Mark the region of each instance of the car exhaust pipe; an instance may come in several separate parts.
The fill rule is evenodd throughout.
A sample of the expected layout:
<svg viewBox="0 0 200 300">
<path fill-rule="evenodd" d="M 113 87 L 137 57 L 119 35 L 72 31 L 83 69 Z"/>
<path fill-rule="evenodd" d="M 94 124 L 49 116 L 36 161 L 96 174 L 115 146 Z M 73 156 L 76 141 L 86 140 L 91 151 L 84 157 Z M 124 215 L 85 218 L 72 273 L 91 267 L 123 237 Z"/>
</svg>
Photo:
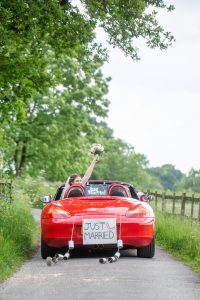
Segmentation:
<svg viewBox="0 0 200 300">
<path fill-rule="evenodd" d="M 104 245 L 102 244 L 95 244 L 94 247 L 94 249 L 104 249 Z"/>
</svg>

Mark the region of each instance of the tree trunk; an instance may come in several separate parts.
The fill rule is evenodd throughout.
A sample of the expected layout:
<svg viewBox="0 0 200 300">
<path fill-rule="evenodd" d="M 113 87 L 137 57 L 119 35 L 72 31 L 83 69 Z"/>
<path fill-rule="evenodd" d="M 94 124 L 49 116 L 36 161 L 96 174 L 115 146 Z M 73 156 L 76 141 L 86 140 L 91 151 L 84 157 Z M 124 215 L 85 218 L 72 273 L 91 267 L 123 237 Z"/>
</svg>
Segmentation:
<svg viewBox="0 0 200 300">
<path fill-rule="evenodd" d="M 16 147 L 14 155 L 14 160 L 15 172 L 17 176 L 18 174 L 18 162 L 19 148 L 19 140 L 15 141 L 16 143 Z"/>
<path fill-rule="evenodd" d="M 27 141 L 23 141 L 22 149 L 21 152 L 21 156 L 19 164 L 19 167 L 17 172 L 17 176 L 21 176 L 23 174 L 26 161 L 27 155 Z"/>
</svg>

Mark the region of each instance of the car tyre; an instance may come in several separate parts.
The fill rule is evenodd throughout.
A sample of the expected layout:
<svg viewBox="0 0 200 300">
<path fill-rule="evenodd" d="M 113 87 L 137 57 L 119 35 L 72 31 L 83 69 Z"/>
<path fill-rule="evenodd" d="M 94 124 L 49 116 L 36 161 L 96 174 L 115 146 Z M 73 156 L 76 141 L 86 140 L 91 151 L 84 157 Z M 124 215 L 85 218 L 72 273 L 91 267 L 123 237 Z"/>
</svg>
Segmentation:
<svg viewBox="0 0 200 300">
<path fill-rule="evenodd" d="M 152 242 L 147 246 L 146 247 L 138 248 L 137 249 L 137 255 L 138 257 L 147 258 L 152 258 L 155 254 L 155 238 L 153 238 Z"/>
<path fill-rule="evenodd" d="M 57 253 L 57 249 L 56 248 L 52 248 L 48 246 L 45 242 L 41 236 L 41 255 L 43 259 L 45 259 L 49 256 L 52 257 Z"/>
</svg>

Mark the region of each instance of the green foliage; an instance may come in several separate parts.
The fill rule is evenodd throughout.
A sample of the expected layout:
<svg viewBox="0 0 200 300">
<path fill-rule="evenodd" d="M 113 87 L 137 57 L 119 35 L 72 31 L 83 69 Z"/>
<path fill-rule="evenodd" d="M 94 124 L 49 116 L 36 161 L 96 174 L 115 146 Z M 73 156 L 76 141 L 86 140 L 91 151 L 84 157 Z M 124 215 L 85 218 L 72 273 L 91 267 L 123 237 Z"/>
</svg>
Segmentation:
<svg viewBox="0 0 200 300">
<path fill-rule="evenodd" d="M 171 215 L 164 215 L 157 212 L 156 215 L 156 239 L 159 245 L 162 246 L 171 253 L 179 259 L 186 263 L 192 267 L 200 274 L 200 241 L 199 228 L 199 224 L 188 220 L 184 220 L 179 217 Z"/>
<path fill-rule="evenodd" d="M 140 37 L 146 39 L 147 45 L 152 48 L 157 47 L 164 49 L 172 42 L 173 38 L 169 32 L 165 32 L 156 19 L 156 10 L 161 9 L 171 10 L 172 6 L 168 7 L 161 1 L 153 1 L 135 0 L 127 1 L 117 0 L 101 1 L 95 0 L 89 1 L 85 0 L 81 1 L 85 8 L 84 12 L 72 1 L 63 1 L 51 0 L 47 1 L 43 0 L 24 0 L 12 1 L 2 0 L 0 4 L 0 38 L 1 50 L 0 80 L 1 84 L 0 93 L 0 116 L 1 122 L 19 122 L 25 119 L 30 102 L 36 97 L 46 96 L 50 90 L 55 89 L 58 84 L 66 84 L 68 94 L 71 94 L 71 86 L 76 79 L 86 81 L 88 89 L 77 91 L 76 97 L 82 96 L 85 105 L 92 100 L 92 105 L 96 105 L 94 100 L 100 100 L 98 96 L 99 92 L 97 88 L 95 98 L 90 96 L 90 90 L 94 94 L 95 88 L 92 82 L 93 74 L 83 77 L 80 67 L 77 70 L 78 76 L 74 75 L 65 76 L 71 63 L 81 63 L 83 69 L 91 66 L 91 58 L 87 59 L 93 53 L 92 59 L 97 70 L 96 77 L 102 77 L 98 70 L 97 61 L 101 64 L 101 60 L 106 58 L 106 52 L 95 41 L 95 28 L 100 25 L 108 33 L 110 43 L 114 46 L 120 47 L 126 54 L 138 59 L 135 40 Z"/>
<path fill-rule="evenodd" d="M 175 168 L 173 165 L 169 164 L 165 164 L 164 166 L 158 167 L 149 168 L 148 170 L 149 174 L 153 176 L 159 180 L 164 190 L 166 190 L 175 191 L 177 183 L 183 178 L 184 178 L 184 174 L 179 170 L 175 169 Z"/>
<path fill-rule="evenodd" d="M 80 167 L 81 156 L 89 139 L 94 138 L 95 132 L 95 128 L 90 125 L 88 121 L 88 114 L 98 115 L 104 117 L 106 113 L 108 105 L 108 101 L 104 98 L 104 94 L 107 90 L 107 86 L 98 67 L 100 62 L 92 56 L 88 60 L 87 64 L 77 62 L 70 59 L 65 58 L 66 70 L 63 63 L 63 88 L 50 91 L 46 96 L 42 95 L 36 97 L 32 99 L 26 109 L 26 117 L 21 123 L 17 122 L 9 124 L 4 122 L 4 126 L 2 126 L 2 131 L 4 135 L 3 156 L 14 170 L 15 175 L 21 175 L 26 171 L 32 175 L 37 175 L 39 170 L 43 170 L 50 174 L 50 179 L 59 180 L 65 176 L 66 172 L 71 172 L 72 167 L 68 165 L 78 157 L 77 163 Z M 78 72 L 82 72 L 82 80 L 78 76 Z"/>
<path fill-rule="evenodd" d="M 92 21 L 93 21 L 104 29 L 108 34 L 108 40 L 114 47 L 118 47 L 122 49 L 126 55 L 130 55 L 134 59 L 139 60 L 137 49 L 135 42 L 139 37 L 145 39 L 147 46 L 153 48 L 158 47 L 161 49 L 165 49 L 171 44 L 174 39 L 170 32 L 166 32 L 158 23 L 156 19 L 159 7 L 160 8 L 170 11 L 175 7 L 165 5 L 164 1 L 152 0 L 154 1 L 134 0 L 125 1 L 123 0 L 108 0 L 104 1 L 92 0 L 80 0 L 84 5 L 86 10 Z"/>
<path fill-rule="evenodd" d="M 136 188 L 145 190 L 149 188 L 154 189 L 158 189 L 161 187 L 158 180 L 149 175 L 146 170 L 148 163 L 146 157 L 142 154 L 135 152 L 134 147 L 126 143 L 120 139 L 115 139 L 112 134 L 112 130 L 107 127 L 105 123 L 101 123 L 99 124 L 101 131 L 102 137 L 101 142 L 104 146 L 105 150 L 97 166 L 96 166 L 92 176 L 94 178 L 117 180 L 126 181 L 132 183 Z"/>
<path fill-rule="evenodd" d="M 94 27 L 92 23 L 79 13 L 78 9 L 70 5 L 63 8 L 58 1 L 52 0 L 48 1 L 48 6 L 45 0 L 40 1 L 22 0 L 15 2 L 2 0 L 0 5 L 1 19 L 0 31 L 1 35 L 1 66 L 0 70 L 1 92 L 1 112 L 0 116 L 1 121 L 20 121 L 24 119 L 26 115 L 26 108 L 30 106 L 30 101 L 39 95 L 39 97 L 46 96 L 50 89 L 54 88 L 59 84 L 63 84 L 67 81 L 73 86 L 73 82 L 76 78 L 77 74 L 69 75 L 71 65 L 79 63 L 89 72 L 93 63 L 93 68 L 98 68 L 97 64 L 101 65 L 101 60 L 105 56 L 102 49 L 93 42 L 94 36 L 93 31 Z M 87 74 L 81 74 L 81 68 L 77 65 L 75 70 L 79 73 L 78 79 L 83 81 L 83 87 L 86 80 L 89 86 L 92 90 L 91 77 Z M 100 81 L 102 76 L 97 69 L 96 74 Z M 68 91 L 71 91 L 69 86 Z"/>
<path fill-rule="evenodd" d="M 176 187 L 178 191 L 191 192 L 196 193 L 200 193 L 200 170 L 197 170 L 191 169 L 188 175 L 188 176 L 183 177 L 181 181 L 177 183 L 177 185 Z"/>
<path fill-rule="evenodd" d="M 16 201 L 20 201 L 20 199 L 24 199 L 22 200 L 28 205 L 32 207 L 38 208 L 42 208 L 43 206 L 42 201 L 41 203 L 41 198 L 46 195 L 50 195 L 54 196 L 55 192 L 57 188 L 61 183 L 62 182 L 50 182 L 41 177 L 37 177 L 33 178 L 29 176 L 25 176 L 27 177 L 18 177 L 14 180 L 13 185 L 13 196 Z"/>
<path fill-rule="evenodd" d="M 35 222 L 30 212 L 30 207 L 24 201 L 20 200 L 9 203 L 1 201 L 0 206 L 0 245 L 1 243 L 0 252 L 0 282 L 15 271 L 27 257 L 29 257 L 34 248 L 36 244 L 36 235 L 37 231 Z"/>
<path fill-rule="evenodd" d="M 108 91 L 109 78 L 104 78 L 101 68 L 107 57 L 106 50 L 96 43 L 95 36 L 95 30 L 100 25 L 108 34 L 110 43 L 120 48 L 134 59 L 138 59 L 135 43 L 135 39 L 141 37 L 145 39 L 149 47 L 158 47 L 164 50 L 174 38 L 157 23 L 155 10 L 164 9 L 171 10 L 161 1 L 151 1 L 137 0 L 125 1 L 119 0 L 99 1 L 95 0 L 89 1 L 81 0 L 84 10 L 75 1 L 39 0 L 35 1 L 29 0 L 8 1 L 2 0 L 0 4 L 0 42 L 1 46 L 0 79 L 1 84 L 0 91 L 0 158 L 6 163 L 0 167 L 3 172 L 12 171 L 15 176 L 27 175 L 36 176 L 41 175 L 50 180 L 64 180 L 68 174 L 73 172 L 84 173 L 89 161 L 88 150 L 91 142 L 98 142 L 101 138 L 101 126 L 91 122 L 91 118 L 103 119 L 107 115 L 109 103 L 105 96 Z M 146 158 L 140 154 L 136 154 L 130 146 L 121 141 L 107 138 L 107 146 L 114 151 L 119 148 L 113 155 L 113 164 L 107 173 L 103 170 L 111 158 L 105 156 L 104 163 L 99 170 L 99 176 L 115 176 L 133 181 L 140 186 L 152 185 L 152 179 L 144 170 L 146 166 Z M 154 177 L 153 182 L 157 184 Z"/>
<path fill-rule="evenodd" d="M 3 123 L 1 127 L 1 147 L 0 154 L 7 164 L 6 168 L 12 169 L 15 175 L 21 175 L 25 173 L 37 175 L 40 170 L 49 174 L 49 178 L 56 180 L 65 177 L 66 172 L 70 172 L 72 168 L 70 165 L 77 155 L 81 157 L 86 140 L 81 137 L 89 135 L 92 139 L 93 131 L 88 121 L 88 114 L 105 117 L 108 107 L 108 102 L 105 96 L 108 89 L 107 83 L 108 79 L 104 79 L 100 69 L 106 56 L 105 56 L 101 47 L 92 42 L 94 36 L 92 23 L 79 13 L 76 8 L 69 6 L 64 11 L 57 1 L 51 0 L 46 6 L 46 1 L 35 2 L 31 1 L 18 1 L 18 5 L 5 1 L 1 2 L 4 19 L 1 28 L 8 34 L 2 35 L 3 55 L 7 62 L 0 76 L 2 82 L 0 107 L 0 118 Z M 13 44 L 12 53 L 9 47 L 9 43 Z M 76 166 L 80 166 L 79 158 Z"/>
</svg>

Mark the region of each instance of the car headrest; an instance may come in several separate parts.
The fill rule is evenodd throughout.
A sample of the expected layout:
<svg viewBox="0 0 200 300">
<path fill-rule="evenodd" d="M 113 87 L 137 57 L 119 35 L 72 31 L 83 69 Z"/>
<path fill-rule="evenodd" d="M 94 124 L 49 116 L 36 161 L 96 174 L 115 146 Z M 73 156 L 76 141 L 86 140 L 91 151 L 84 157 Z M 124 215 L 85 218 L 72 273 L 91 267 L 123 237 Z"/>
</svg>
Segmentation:
<svg viewBox="0 0 200 300">
<path fill-rule="evenodd" d="M 79 197 L 84 196 L 85 192 L 83 187 L 79 185 L 73 185 L 69 187 L 65 193 L 64 198 L 66 198 Z"/>
<path fill-rule="evenodd" d="M 110 196 L 116 196 L 125 197 L 124 193 L 121 191 L 120 191 L 113 189 L 110 194 Z"/>
<path fill-rule="evenodd" d="M 108 193 L 110 197 L 111 196 L 127 197 L 129 197 L 129 192 L 128 194 L 127 188 L 120 184 L 115 184 L 111 186 Z"/>
</svg>

